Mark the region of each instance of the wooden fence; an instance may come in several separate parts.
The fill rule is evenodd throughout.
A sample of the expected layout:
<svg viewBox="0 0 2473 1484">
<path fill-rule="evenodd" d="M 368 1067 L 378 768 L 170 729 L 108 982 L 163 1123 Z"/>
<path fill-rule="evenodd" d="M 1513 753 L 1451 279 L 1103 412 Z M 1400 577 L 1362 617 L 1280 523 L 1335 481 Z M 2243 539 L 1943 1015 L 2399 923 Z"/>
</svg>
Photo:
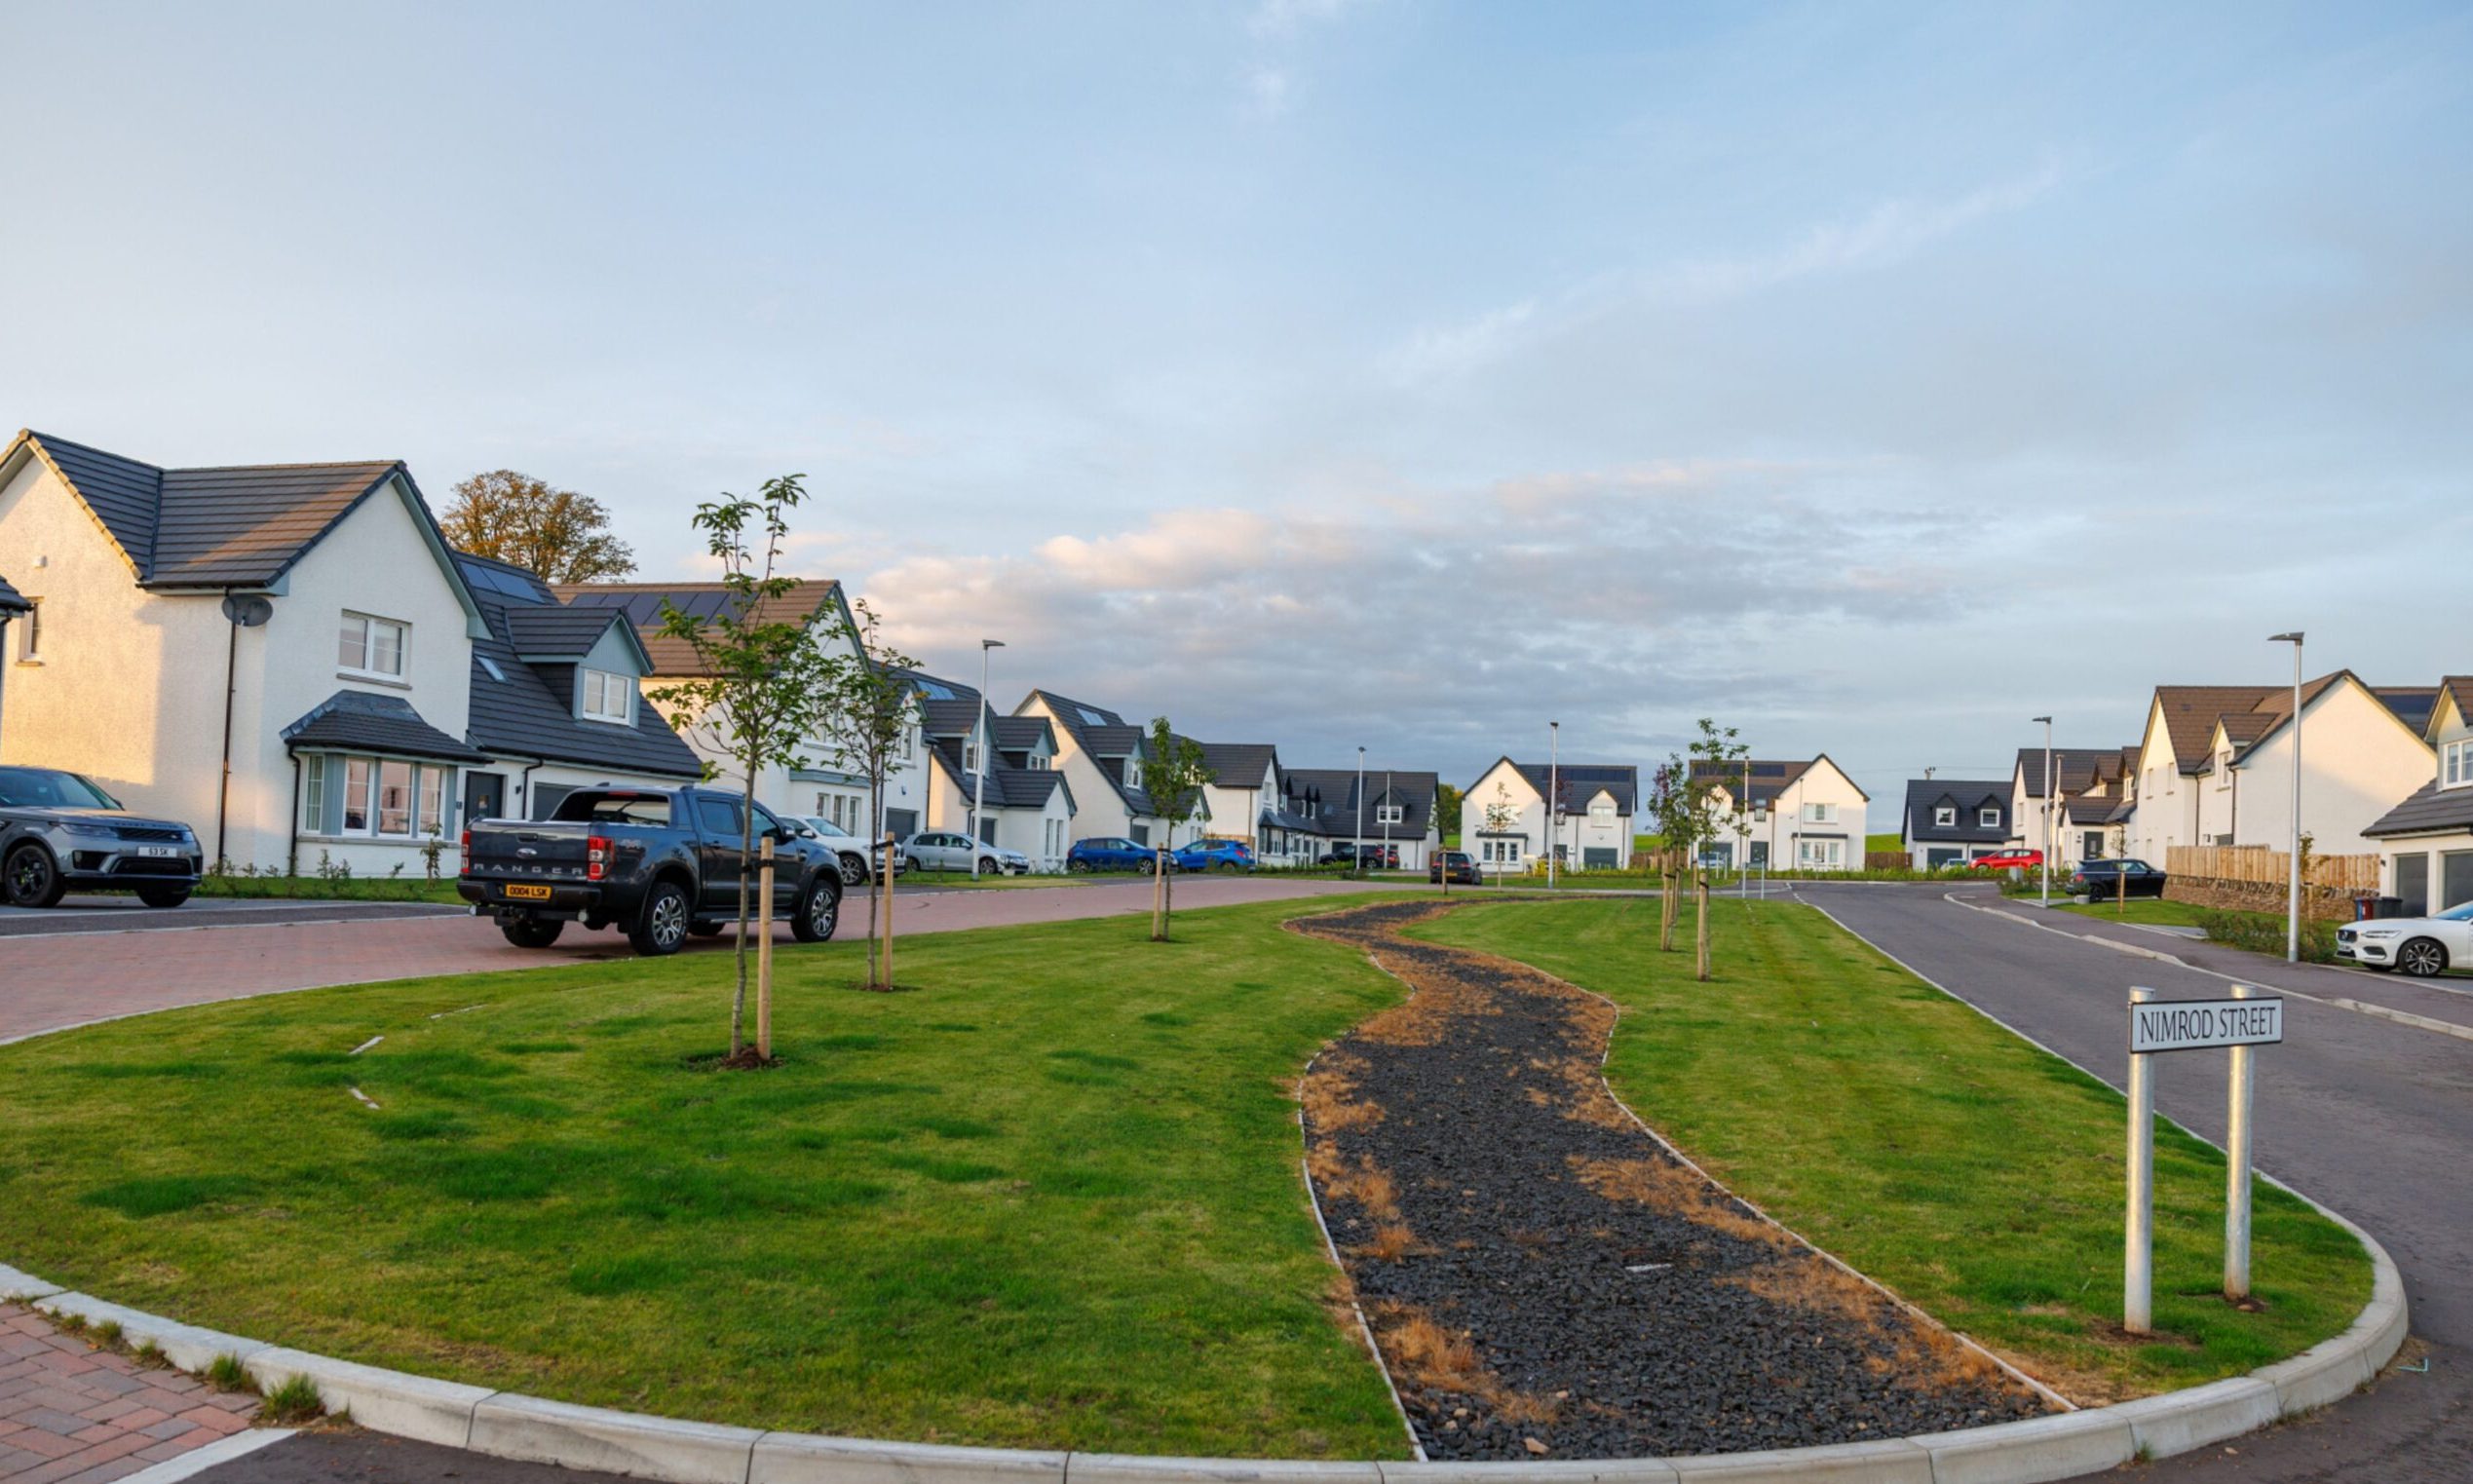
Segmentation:
<svg viewBox="0 0 2473 1484">
<path fill-rule="evenodd" d="M 2203 847 L 2176 846 L 2169 848 L 2166 869 L 2170 877 L 2279 885 L 2289 881 L 2289 854 L 2261 847 Z M 2306 859 L 2305 881 L 2309 885 L 2346 893 L 2374 894 L 2380 886 L 2380 857 L 2375 854 L 2340 856 L 2313 856 Z"/>
</svg>

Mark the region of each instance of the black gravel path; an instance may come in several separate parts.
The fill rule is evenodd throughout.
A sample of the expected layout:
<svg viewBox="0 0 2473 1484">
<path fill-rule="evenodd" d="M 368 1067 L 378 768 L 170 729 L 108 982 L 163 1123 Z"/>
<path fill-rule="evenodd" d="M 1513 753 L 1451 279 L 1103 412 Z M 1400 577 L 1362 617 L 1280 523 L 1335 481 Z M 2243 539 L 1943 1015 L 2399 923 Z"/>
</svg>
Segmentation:
<svg viewBox="0 0 2473 1484">
<path fill-rule="evenodd" d="M 1606 1002 L 1519 965 L 1395 936 L 1394 929 L 1438 909 L 1409 902 L 1305 919 L 1300 930 L 1363 947 L 1417 991 L 1408 1004 L 1365 1022 L 1319 1057 L 1304 1083 L 1310 1166 L 1328 1223 L 1424 1448 L 1436 1461 L 1667 1456 L 1871 1440 L 2012 1420 L 2050 1410 L 2041 1396 L 1836 1267 L 1672 1157 L 1607 1093 L 1598 1071 L 1616 1013 Z"/>
</svg>

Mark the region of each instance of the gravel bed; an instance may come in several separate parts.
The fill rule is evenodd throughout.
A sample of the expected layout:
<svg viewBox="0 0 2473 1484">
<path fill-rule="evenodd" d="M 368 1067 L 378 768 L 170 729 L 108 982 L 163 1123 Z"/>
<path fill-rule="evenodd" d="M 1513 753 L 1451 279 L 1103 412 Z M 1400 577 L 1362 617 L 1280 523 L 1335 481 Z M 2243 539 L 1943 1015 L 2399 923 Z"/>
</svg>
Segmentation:
<svg viewBox="0 0 2473 1484">
<path fill-rule="evenodd" d="M 1394 929 L 1442 908 L 1406 902 L 1302 920 L 1299 930 L 1361 946 L 1416 990 L 1409 1004 L 1368 1019 L 1318 1057 L 1303 1084 L 1310 1169 L 1330 1227 L 1422 1445 L 1433 1460 L 1652 1457 L 1863 1441 L 2021 1419 L 2053 1410 L 2044 1399 L 1936 1327 L 1919 1320 L 1674 1159 L 1610 1097 L 1598 1071 L 1616 1012 L 1602 1000 L 1514 963 L 1395 936 Z"/>
</svg>

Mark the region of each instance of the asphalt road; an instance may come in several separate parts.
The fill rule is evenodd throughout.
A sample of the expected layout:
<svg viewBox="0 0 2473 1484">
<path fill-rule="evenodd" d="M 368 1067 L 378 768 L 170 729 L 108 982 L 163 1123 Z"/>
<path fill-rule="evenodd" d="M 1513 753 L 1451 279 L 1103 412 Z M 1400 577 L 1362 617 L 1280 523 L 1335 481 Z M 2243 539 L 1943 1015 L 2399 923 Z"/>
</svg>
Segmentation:
<svg viewBox="0 0 2473 1484">
<path fill-rule="evenodd" d="M 196 898 L 176 909 L 149 909 L 133 896 L 99 894 L 66 897 L 52 909 L 0 909 L 0 938 L 85 933 L 181 931 L 212 928 L 286 924 L 369 921 L 413 917 L 465 916 L 466 908 L 433 903 Z"/>
<path fill-rule="evenodd" d="M 2287 992 L 2285 1044 L 2258 1052 L 2254 1140 L 2259 1168 L 2358 1222 L 2386 1247 L 2403 1275 L 2416 1338 L 2430 1363 L 2426 1375 L 2390 1371 L 2371 1389 L 2310 1420 L 2152 1465 L 2152 1476 L 2175 1481 L 2378 1481 L 2382 1484 L 2460 1484 L 2473 1478 L 2473 1042 L 2324 1002 L 2340 998 L 2442 1012 L 2429 1018 L 2465 1019 L 2473 1002 L 2450 990 L 2353 971 L 2283 963 L 2149 934 L 2134 941 Z M 1936 888 L 1803 885 L 1797 894 L 1911 969 L 2118 1087 L 2126 1077 L 2126 990 L 2144 984 L 2166 998 L 2222 998 L 2226 981 L 2200 970 L 2133 957 L 2071 934 L 2099 929 L 2079 919 L 2024 908 L 2007 917 L 1952 902 Z M 2207 1139 L 2223 1139 L 2226 1115 L 2225 1056 L 2194 1052 L 2159 1058 L 2156 1098 L 2161 1112 Z M 1999 898 L 1983 890 L 1961 895 L 1989 907 Z M 2048 932 L 2015 919 L 2031 915 L 2065 932 Z"/>
</svg>

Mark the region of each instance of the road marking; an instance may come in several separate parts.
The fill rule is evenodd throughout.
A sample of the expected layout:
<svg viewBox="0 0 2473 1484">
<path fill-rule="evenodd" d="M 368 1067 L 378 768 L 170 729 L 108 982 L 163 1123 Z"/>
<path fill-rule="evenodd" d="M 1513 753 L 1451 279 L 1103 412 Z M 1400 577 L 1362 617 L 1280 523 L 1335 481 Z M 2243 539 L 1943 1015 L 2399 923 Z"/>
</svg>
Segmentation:
<svg viewBox="0 0 2473 1484">
<path fill-rule="evenodd" d="M 2254 975 L 2236 975 L 2195 965 L 2170 954 L 2120 942 L 2090 933 L 2075 932 L 2037 922 L 2011 912 L 1965 901 L 1954 893 L 1946 893 L 1942 899 L 1967 910 L 2003 919 L 2057 935 L 2165 963 L 2193 972 L 2235 983 L 2272 989 L 2281 995 L 2473 1042 L 2473 1028 L 2350 999 L 2319 996 L 2270 983 Z"/>
<path fill-rule="evenodd" d="M 123 1479 L 120 1484 L 178 1484 L 213 1467 L 247 1455 L 292 1435 L 293 1428 L 253 1428 L 225 1437 L 174 1458 L 161 1462 Z"/>
</svg>

